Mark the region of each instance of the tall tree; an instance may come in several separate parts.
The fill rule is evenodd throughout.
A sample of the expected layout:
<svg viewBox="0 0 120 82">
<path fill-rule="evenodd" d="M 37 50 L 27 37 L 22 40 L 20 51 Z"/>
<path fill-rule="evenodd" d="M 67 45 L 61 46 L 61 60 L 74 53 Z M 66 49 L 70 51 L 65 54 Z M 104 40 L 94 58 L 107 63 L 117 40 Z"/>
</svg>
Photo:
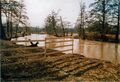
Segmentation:
<svg viewBox="0 0 120 82">
<path fill-rule="evenodd" d="M 94 8 L 91 10 L 91 11 L 93 15 L 94 17 L 94 15 L 98 15 L 100 19 L 96 18 L 96 19 L 101 20 L 102 23 L 101 28 L 101 37 L 104 41 L 105 38 L 106 32 L 106 26 L 104 26 L 108 23 L 106 22 L 107 20 L 107 16 L 106 18 L 107 12 L 108 14 L 110 10 L 109 5 L 111 1 L 112 0 L 94 0 L 96 1 L 89 6 Z M 101 17 L 102 17 L 102 18 L 101 19 Z"/>
<path fill-rule="evenodd" d="M 52 21 L 52 26 L 54 30 L 55 35 L 58 36 L 57 32 L 56 27 L 57 22 L 55 18 L 56 17 L 56 13 L 54 12 L 52 12 L 51 23 Z"/>
<path fill-rule="evenodd" d="M 119 42 L 119 38 L 120 30 L 120 0 L 118 0 L 117 8 L 118 6 L 117 10 L 117 14 L 118 12 L 117 17 L 118 21 L 117 24 L 116 37 L 116 41 Z"/>
<path fill-rule="evenodd" d="M 84 40 L 85 38 L 85 12 L 86 14 L 85 9 L 85 3 L 81 2 L 83 1 L 81 0 L 80 5 L 80 15 L 78 16 L 77 23 L 77 28 L 79 36 L 83 38 Z"/>
<path fill-rule="evenodd" d="M 102 0 L 102 33 L 101 37 L 104 41 L 105 38 L 106 30 L 105 24 L 106 20 L 106 0 Z"/>
<path fill-rule="evenodd" d="M 17 30 L 19 29 L 17 29 L 20 23 L 25 25 L 26 23 L 26 19 L 28 19 L 28 18 L 25 14 L 27 13 L 23 13 L 26 11 L 22 11 L 25 9 L 25 4 L 24 6 L 23 0 L 21 0 L 21 2 L 14 0 L 3 0 L 3 4 L 2 2 L 3 6 L 2 9 L 2 13 L 5 14 L 6 18 L 6 21 L 7 25 L 6 26 L 7 30 L 6 28 L 7 32 L 5 33 L 8 37 L 7 38 L 11 39 L 12 37 L 12 35 L 13 31 L 12 33 L 13 29 L 12 31 L 13 27 L 13 23 L 15 25 L 16 22 L 17 24 L 16 33 L 17 35 Z"/>
<path fill-rule="evenodd" d="M 60 15 L 61 24 L 63 35 L 64 37 L 65 35 L 65 30 L 62 18 Z"/>
<path fill-rule="evenodd" d="M 58 32 L 59 33 L 58 31 L 57 33 L 58 28 L 60 27 L 58 23 L 59 21 L 59 17 L 58 19 L 57 12 L 56 14 L 53 10 L 52 13 L 48 15 L 47 19 L 46 17 L 45 25 L 47 33 L 52 35 L 59 36 Z"/>
<path fill-rule="evenodd" d="M 120 30 L 120 0 L 112 0 L 112 1 L 110 5 L 111 10 L 110 14 L 112 15 L 112 21 L 111 19 L 112 22 L 116 28 L 115 37 L 116 42 L 119 42 L 119 38 Z"/>
<path fill-rule="evenodd" d="M 0 39 L 6 39 L 5 31 L 3 26 L 2 23 L 2 0 L 0 0 Z"/>
</svg>

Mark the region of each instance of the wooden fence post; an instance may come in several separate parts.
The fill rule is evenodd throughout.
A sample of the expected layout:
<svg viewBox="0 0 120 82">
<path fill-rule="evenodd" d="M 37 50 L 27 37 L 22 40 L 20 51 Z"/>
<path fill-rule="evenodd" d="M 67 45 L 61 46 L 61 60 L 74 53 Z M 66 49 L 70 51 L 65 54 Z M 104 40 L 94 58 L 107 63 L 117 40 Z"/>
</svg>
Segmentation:
<svg viewBox="0 0 120 82">
<path fill-rule="evenodd" d="M 73 51 L 74 47 L 73 48 L 74 44 L 73 46 L 74 43 L 74 40 L 72 36 L 72 53 L 73 55 Z"/>
<path fill-rule="evenodd" d="M 46 41 L 47 39 L 45 37 L 45 44 L 44 49 L 45 47 L 44 54 L 46 58 L 46 52 L 47 54 L 46 50 L 47 51 L 46 47 L 47 49 Z"/>
</svg>

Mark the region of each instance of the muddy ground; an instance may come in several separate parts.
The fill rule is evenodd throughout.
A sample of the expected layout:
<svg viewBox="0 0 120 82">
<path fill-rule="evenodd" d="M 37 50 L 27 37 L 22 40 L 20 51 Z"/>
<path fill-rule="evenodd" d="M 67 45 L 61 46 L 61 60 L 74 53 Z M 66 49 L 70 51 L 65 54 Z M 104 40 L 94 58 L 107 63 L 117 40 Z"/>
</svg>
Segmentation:
<svg viewBox="0 0 120 82">
<path fill-rule="evenodd" d="M 109 81 L 114 82 L 112 81 L 120 82 L 120 65 L 115 65 L 110 62 L 96 59 L 87 58 L 81 55 L 77 54 L 64 54 L 60 52 L 58 54 L 54 54 L 45 56 L 44 54 L 39 54 L 40 53 L 44 51 L 42 48 L 29 49 L 25 49 L 25 46 L 19 46 L 10 42 L 6 41 L 0 41 L 1 45 L 0 44 L 1 49 L 5 49 L 7 51 L 2 50 L 0 51 L 1 55 L 1 74 L 2 82 L 6 81 L 10 82 L 14 81 L 15 82 L 21 81 L 19 82 L 35 82 L 52 81 L 50 82 L 57 81 L 62 81 L 64 82 L 69 81 L 73 82 L 86 81 L 91 81 L 98 82 Z M 55 50 L 46 50 L 50 52 L 53 51 Z M 13 48 L 17 48 L 14 50 L 9 50 Z M 36 54 L 37 52 L 38 54 Z"/>
</svg>

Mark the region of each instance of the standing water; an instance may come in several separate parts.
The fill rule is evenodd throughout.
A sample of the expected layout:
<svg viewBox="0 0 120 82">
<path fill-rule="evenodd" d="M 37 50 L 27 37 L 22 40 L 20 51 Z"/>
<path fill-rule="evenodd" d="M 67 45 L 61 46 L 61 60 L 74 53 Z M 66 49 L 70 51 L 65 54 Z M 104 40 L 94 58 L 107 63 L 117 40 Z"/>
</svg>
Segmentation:
<svg viewBox="0 0 120 82">
<path fill-rule="evenodd" d="M 112 62 L 116 64 L 120 64 L 120 44 L 119 44 L 104 42 L 91 41 L 87 40 L 74 39 L 74 48 L 73 52 L 79 54 L 84 55 L 86 57 L 91 58 L 95 58 L 103 60 L 106 60 Z M 31 35 L 23 37 L 20 37 L 16 39 L 19 40 L 29 40 L 27 39 L 36 40 L 44 40 L 46 38 L 52 37 L 51 36 L 44 34 L 31 34 Z M 71 44 L 68 42 L 69 43 L 65 42 L 61 42 L 63 43 L 54 43 L 50 44 L 50 46 L 61 45 Z M 27 45 L 27 46 L 31 44 L 28 42 L 19 42 L 16 44 L 20 44 Z M 45 44 L 45 42 L 39 42 L 38 46 L 44 46 Z M 71 47 L 59 48 L 56 50 L 69 49 L 72 47 L 70 46 Z M 57 38 L 56 40 L 58 41 Z M 52 40 L 51 41 L 52 43 Z"/>
<path fill-rule="evenodd" d="M 74 39 L 74 53 L 79 53 L 85 56 L 85 57 L 92 58 L 97 58 L 98 59 L 110 61 L 116 64 L 118 64 L 119 63 L 120 65 L 120 44 L 113 43 L 103 42 L 94 41 L 84 40 Z"/>
</svg>

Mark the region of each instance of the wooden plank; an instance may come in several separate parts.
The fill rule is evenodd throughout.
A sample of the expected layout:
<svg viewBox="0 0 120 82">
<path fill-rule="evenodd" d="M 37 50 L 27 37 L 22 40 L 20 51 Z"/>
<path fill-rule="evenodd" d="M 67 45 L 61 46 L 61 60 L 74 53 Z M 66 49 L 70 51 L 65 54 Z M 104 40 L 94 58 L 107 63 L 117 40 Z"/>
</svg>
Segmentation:
<svg viewBox="0 0 120 82">
<path fill-rule="evenodd" d="M 28 40 L 13 40 L 15 41 L 11 41 L 14 42 L 31 42 Z M 36 41 L 40 42 L 44 42 L 46 40 L 31 40 L 32 42 L 36 42 Z"/>
<path fill-rule="evenodd" d="M 43 48 L 44 50 L 44 55 L 46 52 L 47 48 L 46 44 L 52 43 L 50 42 L 47 42 L 47 39 L 55 39 L 68 38 L 73 38 L 71 40 L 57 41 L 52 42 L 53 43 L 67 42 L 72 42 L 72 44 L 60 46 L 57 46 L 53 47 L 53 50 L 55 48 L 59 48 L 63 47 L 72 46 L 72 50 L 71 48 L 70 51 L 71 49 L 73 54 L 73 40 L 74 42 L 73 37 L 69 36 L 71 37 L 63 37 L 49 38 L 45 38 L 45 40 L 31 40 L 32 42 L 37 41 L 44 41 L 45 42 L 45 46 L 39 47 L 25 47 L 21 48 L 23 47 L 18 48 L 6 49 L 1 49 L 1 51 L 9 51 L 13 50 L 26 49 L 36 49 Z M 11 41 L 14 42 L 29 42 L 29 40 L 19 40 L 17 41 Z M 57 51 L 60 52 L 62 51 Z M 38 54 L 40 53 L 35 53 Z M 68 50 L 69 52 L 69 49 Z M 66 50 L 65 49 L 65 51 L 66 51 Z M 52 49 L 52 48 L 51 48 L 51 49 Z"/>
<path fill-rule="evenodd" d="M 72 37 L 72 41 L 73 39 L 72 44 L 72 53 L 73 55 L 74 43 L 74 37 Z"/>
<path fill-rule="evenodd" d="M 72 46 L 72 44 L 69 45 L 57 46 L 51 48 L 59 48 L 63 47 Z"/>
<path fill-rule="evenodd" d="M 48 55 L 58 53 L 62 52 L 71 51 L 73 49 L 66 49 L 68 50 L 64 50 L 52 52 L 46 53 L 46 55 Z"/>
<path fill-rule="evenodd" d="M 48 39 L 63 39 L 70 38 L 70 39 L 74 37 L 70 36 L 67 36 L 69 37 L 57 37 L 45 38 Z"/>
<path fill-rule="evenodd" d="M 46 58 L 46 55 L 47 48 L 46 43 L 46 37 L 45 40 L 45 45 L 44 49 L 45 48 L 44 52 L 46 53 L 44 54 Z"/>
<path fill-rule="evenodd" d="M 72 42 L 74 40 L 67 40 L 63 41 L 58 41 L 46 42 L 46 44 L 52 43 L 52 44 L 56 43 L 67 42 Z"/>
<path fill-rule="evenodd" d="M 68 49 L 66 50 L 62 50 L 61 52 L 71 51 L 73 49 Z"/>
</svg>

